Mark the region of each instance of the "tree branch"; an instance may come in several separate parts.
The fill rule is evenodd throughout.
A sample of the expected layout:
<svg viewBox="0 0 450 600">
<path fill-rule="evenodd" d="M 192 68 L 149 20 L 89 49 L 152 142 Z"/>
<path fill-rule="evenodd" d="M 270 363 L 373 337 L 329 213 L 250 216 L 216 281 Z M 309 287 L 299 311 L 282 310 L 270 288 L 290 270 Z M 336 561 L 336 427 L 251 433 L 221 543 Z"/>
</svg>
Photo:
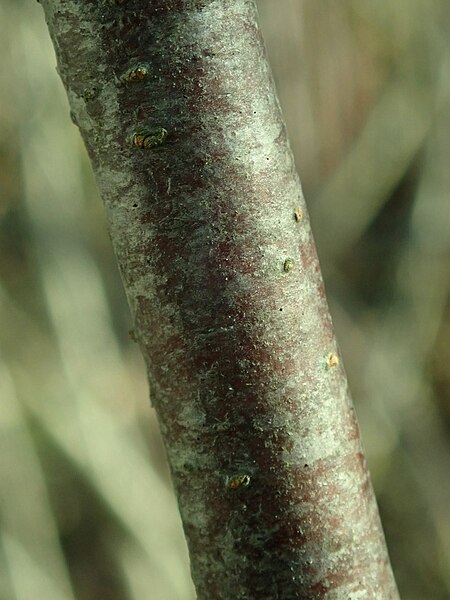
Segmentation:
<svg viewBox="0 0 450 600">
<path fill-rule="evenodd" d="M 306 211 L 259 32 L 254 1 L 244 0 L 42 0 L 72 112 L 89 152 L 108 215 L 110 230 L 135 324 L 135 332 L 147 364 L 153 404 L 157 410 L 190 551 L 192 572 L 199 599 L 398 599 L 341 361 L 334 336 Z"/>
</svg>

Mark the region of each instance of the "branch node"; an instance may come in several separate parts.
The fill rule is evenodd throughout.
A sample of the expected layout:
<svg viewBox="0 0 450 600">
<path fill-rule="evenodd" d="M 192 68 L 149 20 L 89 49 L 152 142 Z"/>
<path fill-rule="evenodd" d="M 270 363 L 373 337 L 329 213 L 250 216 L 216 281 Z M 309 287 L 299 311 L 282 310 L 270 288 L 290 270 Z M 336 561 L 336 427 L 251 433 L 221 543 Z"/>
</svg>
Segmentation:
<svg viewBox="0 0 450 600">
<path fill-rule="evenodd" d="M 149 73 L 149 68 L 148 64 L 142 63 L 138 63 L 127 70 L 125 74 L 121 78 L 122 81 L 132 83 L 139 82 L 147 78 Z"/>
<path fill-rule="evenodd" d="M 294 217 L 296 222 L 299 222 L 303 220 L 304 216 L 303 210 L 299 207 L 296 207 L 294 210 Z"/>
<path fill-rule="evenodd" d="M 339 358 L 337 354 L 335 353 L 330 353 L 327 358 L 327 365 L 330 369 L 339 365 Z"/>
<path fill-rule="evenodd" d="M 158 127 L 153 129 L 144 129 L 137 131 L 133 134 L 133 144 L 137 147 L 141 149 L 149 149 L 154 148 L 163 144 L 166 139 L 168 134 L 167 130 L 162 127 Z"/>
<path fill-rule="evenodd" d="M 227 478 L 226 483 L 227 487 L 232 490 L 236 490 L 243 487 L 248 487 L 250 483 L 251 479 L 250 475 L 246 474 L 240 474 L 238 475 L 234 475 Z"/>
<path fill-rule="evenodd" d="M 283 268 L 284 272 L 288 273 L 288 272 L 292 271 L 295 265 L 295 261 L 291 258 L 287 258 L 284 262 Z"/>
</svg>

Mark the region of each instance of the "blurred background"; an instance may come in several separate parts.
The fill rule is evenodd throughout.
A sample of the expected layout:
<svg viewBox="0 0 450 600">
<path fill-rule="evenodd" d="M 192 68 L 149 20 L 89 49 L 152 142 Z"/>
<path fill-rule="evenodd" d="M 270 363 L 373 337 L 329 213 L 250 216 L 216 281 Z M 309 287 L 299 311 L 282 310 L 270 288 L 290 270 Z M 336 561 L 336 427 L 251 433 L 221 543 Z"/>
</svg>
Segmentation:
<svg viewBox="0 0 450 600">
<path fill-rule="evenodd" d="M 82 142 L 72 122 L 39 3 L 29 0 L 0 0 L 0 600 L 192 600 L 195 596 L 190 581 L 187 554 L 153 410 L 149 403 L 143 363 L 129 335 L 130 318 L 106 229 L 105 219 Z M 335 325 L 348 372 L 394 568 L 403 600 L 442 600 L 450 598 L 450 3 L 446 0 L 340 0 L 259 0 L 261 21 L 292 144 L 310 211 Z"/>
</svg>

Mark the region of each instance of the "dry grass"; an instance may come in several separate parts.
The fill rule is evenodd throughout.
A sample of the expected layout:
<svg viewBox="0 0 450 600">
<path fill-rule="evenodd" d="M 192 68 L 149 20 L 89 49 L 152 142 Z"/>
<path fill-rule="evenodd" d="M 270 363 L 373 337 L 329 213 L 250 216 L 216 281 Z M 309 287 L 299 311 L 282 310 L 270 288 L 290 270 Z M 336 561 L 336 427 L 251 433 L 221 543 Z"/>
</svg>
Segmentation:
<svg viewBox="0 0 450 600">
<path fill-rule="evenodd" d="M 39 5 L 30 1 L 2 0 L 0 7 L 0 355 L 0 600 L 188 600 L 194 596 L 188 573 L 187 555 L 153 412 L 148 403 L 143 364 L 128 335 L 129 317 L 106 231 L 105 221 L 83 146 L 69 118 L 66 99 L 54 67 L 54 58 Z M 355 398 L 397 577 L 404 600 L 444 600 L 450 598 L 450 371 L 449 366 L 450 292 L 450 51 L 448 39 L 450 8 L 446 0 L 346 1 L 307 0 L 259 0 L 262 23 L 297 162 L 309 204 L 335 323 Z"/>
</svg>

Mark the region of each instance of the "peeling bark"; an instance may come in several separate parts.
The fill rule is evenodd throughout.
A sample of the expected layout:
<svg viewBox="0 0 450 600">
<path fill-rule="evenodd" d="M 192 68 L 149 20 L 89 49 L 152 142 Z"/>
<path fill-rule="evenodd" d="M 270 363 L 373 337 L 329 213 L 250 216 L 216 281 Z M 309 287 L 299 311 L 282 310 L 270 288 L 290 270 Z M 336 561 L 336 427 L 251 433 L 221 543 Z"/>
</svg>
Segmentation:
<svg viewBox="0 0 450 600">
<path fill-rule="evenodd" d="M 147 364 L 152 400 L 158 415 L 190 551 L 192 574 L 200 600 L 381 599 L 398 599 L 344 372 L 333 332 L 305 206 L 259 32 L 253 0 L 42 0 L 74 122 L 78 125 L 89 152 L 108 215 L 110 231 L 134 321 L 135 332 Z"/>
</svg>

